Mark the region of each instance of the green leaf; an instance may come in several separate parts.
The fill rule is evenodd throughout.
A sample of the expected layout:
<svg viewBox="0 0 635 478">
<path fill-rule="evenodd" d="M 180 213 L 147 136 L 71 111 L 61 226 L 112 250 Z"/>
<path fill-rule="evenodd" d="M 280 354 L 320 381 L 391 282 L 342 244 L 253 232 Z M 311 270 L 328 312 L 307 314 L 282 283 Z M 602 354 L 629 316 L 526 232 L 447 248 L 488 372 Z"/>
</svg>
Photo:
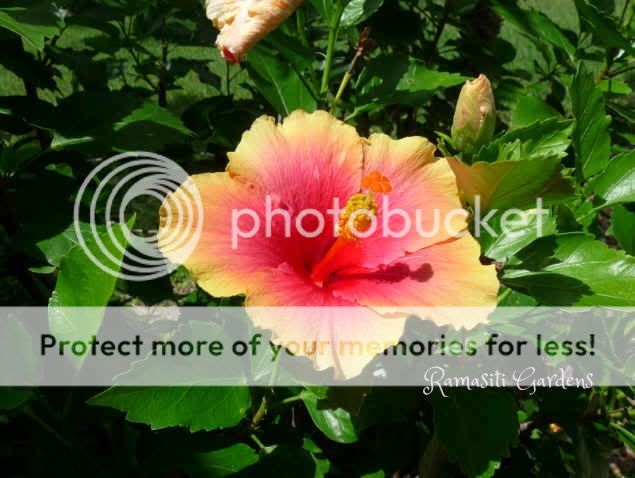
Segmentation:
<svg viewBox="0 0 635 478">
<path fill-rule="evenodd" d="M 37 382 L 37 377 L 40 372 L 40 364 L 39 356 L 35 350 L 33 339 L 29 330 L 25 324 L 13 316 L 4 314 L 0 319 L 0 375 L 12 383 L 30 383 Z M 18 407 L 31 397 L 33 390 L 29 388 L 15 387 L 2 387 L 0 391 L 0 410 L 9 410 Z"/>
<path fill-rule="evenodd" d="M 78 245 L 72 248 L 60 262 L 60 272 L 57 277 L 53 301 L 56 306 L 71 307 L 98 307 L 107 305 L 115 286 L 116 278 L 115 274 L 119 271 L 128 240 L 122 226 L 113 224 L 110 235 L 106 230 L 97 231 L 97 236 L 93 238 L 89 236 L 84 238 L 86 249 Z M 134 223 L 134 217 L 127 225 L 129 229 Z M 102 246 L 98 245 L 100 240 Z M 93 256 L 91 258 L 87 251 Z"/>
<path fill-rule="evenodd" d="M 7 147 L 1 150 L 0 151 L 0 174 L 9 176 L 13 174 L 31 159 L 36 157 L 40 151 L 39 146 L 34 143 L 27 143 L 19 147 Z"/>
<path fill-rule="evenodd" d="M 602 80 L 598 83 L 598 87 L 602 92 L 611 94 L 616 95 L 631 95 L 632 91 L 631 87 L 625 82 L 618 79 L 612 78 Z"/>
<path fill-rule="evenodd" d="M 313 63 L 313 54 L 312 50 L 301 43 L 295 38 L 285 34 L 280 30 L 274 30 L 263 39 L 263 44 L 267 45 L 273 50 L 278 52 L 284 58 L 291 62 L 297 71 L 304 71 Z"/>
<path fill-rule="evenodd" d="M 595 6 L 586 0 L 575 0 L 576 8 L 581 19 L 584 31 L 588 31 L 592 33 L 595 41 L 603 45 L 607 48 L 629 49 L 629 42 L 620 32 L 615 21 L 602 12 Z"/>
<path fill-rule="evenodd" d="M 498 460 L 494 460 L 489 462 L 488 468 L 484 471 L 478 474 L 475 478 L 492 478 L 495 476 L 496 472 L 500 467 L 502 463 Z"/>
<path fill-rule="evenodd" d="M 491 462 L 509 454 L 511 447 L 517 445 L 519 425 L 516 412 L 517 408 L 511 393 L 506 389 L 475 389 L 470 391 L 459 388 L 454 388 L 447 391 L 448 398 L 434 393 L 429 397 L 433 405 L 435 433 L 442 444 L 450 461 L 457 463 L 467 476 L 477 476 L 486 472 L 492 467 Z M 488 427 L 487 424 L 496 424 Z"/>
<path fill-rule="evenodd" d="M 315 464 L 315 471 L 314 478 L 325 478 L 330 470 L 331 466 L 329 459 L 325 457 L 323 452 L 321 448 L 314 443 L 310 438 L 303 438 L 303 449 L 310 453 L 311 457 Z"/>
<path fill-rule="evenodd" d="M 0 411 L 5 410 L 13 410 L 29 400 L 33 394 L 33 389 L 25 387 L 0 387 Z"/>
<path fill-rule="evenodd" d="M 111 231 L 112 235 L 103 230 L 97 231 L 97 237 L 85 236 L 86 251 L 80 244 L 72 247 L 59 262 L 59 269 L 55 289 L 49 301 L 49 328 L 58 340 L 87 340 L 99 330 L 104 313 L 103 309 L 108 303 L 114 289 L 117 279 L 114 274 L 119 271 L 128 240 L 123 228 L 119 225 L 113 225 Z M 130 229 L 135 222 L 132 217 L 126 226 Z M 55 253 L 51 253 L 52 260 L 58 261 Z M 80 307 L 91 307 L 83 312 Z M 101 241 L 103 249 L 99 246 L 97 238 Z M 94 256 L 88 256 L 87 250 Z"/>
<path fill-rule="evenodd" d="M 189 106 L 182 116 L 183 120 L 187 127 L 196 133 L 199 138 L 205 139 L 209 137 L 210 141 L 229 149 L 234 148 L 240 141 L 242 133 L 247 130 L 259 115 L 256 104 L 244 101 L 238 101 L 225 96 L 216 96 L 201 100 Z"/>
<path fill-rule="evenodd" d="M 385 473 L 383 470 L 379 470 L 377 471 L 362 475 L 362 477 L 360 478 L 385 478 Z"/>
<path fill-rule="evenodd" d="M 331 13 L 334 7 L 333 0 L 309 0 L 313 6 L 317 11 L 322 18 L 327 24 L 331 22 Z"/>
<path fill-rule="evenodd" d="M 635 255 L 635 212 L 632 211 L 623 206 L 617 206 L 613 208 L 611 216 L 611 227 L 609 231 L 614 236 L 621 247 L 630 255 Z"/>
<path fill-rule="evenodd" d="M 561 200 L 571 194 L 571 187 L 562 177 L 560 171 L 560 160 L 556 158 L 510 161 L 500 161 L 492 163 L 480 162 L 468 166 L 455 158 L 448 158 L 449 163 L 455 173 L 462 198 L 474 207 L 477 195 L 480 199 L 480 207 L 483 212 L 493 209 L 526 208 L 532 208 L 536 206 L 537 198 L 542 198 L 544 204 Z"/>
<path fill-rule="evenodd" d="M 137 108 L 132 111 L 126 116 L 114 123 L 114 130 L 118 131 L 134 123 L 141 122 L 149 122 L 169 128 L 179 132 L 186 136 L 193 134 L 190 130 L 184 126 L 180 119 L 168 110 L 159 106 L 156 102 L 145 101 Z"/>
<path fill-rule="evenodd" d="M 515 108 L 512 113 L 512 119 L 511 124 L 513 129 L 528 126 L 536 122 L 548 119 L 554 117 L 560 117 L 560 113 L 549 105 L 535 96 L 529 95 L 519 95 Z"/>
<path fill-rule="evenodd" d="M 620 440 L 626 446 L 630 449 L 635 449 L 635 434 L 620 425 L 615 423 L 611 423 L 611 427 L 615 430 Z"/>
<path fill-rule="evenodd" d="M 0 36 L 0 63 L 3 67 L 12 72 L 20 78 L 27 79 L 35 86 L 43 89 L 54 90 L 57 88 L 54 76 L 58 76 L 58 70 L 53 66 L 45 65 L 42 61 L 38 61 L 32 53 L 25 50 L 21 39 L 17 36 L 3 41 Z"/>
<path fill-rule="evenodd" d="M 573 58 L 576 52 L 576 48 L 555 23 L 550 18 L 538 11 L 531 11 L 528 15 L 528 20 L 531 27 L 537 37 L 566 52 L 570 58 Z"/>
<path fill-rule="evenodd" d="M 573 122 L 569 120 L 564 120 L 557 118 L 549 118 L 521 128 L 514 129 L 501 136 L 482 149 L 477 156 L 475 160 L 491 162 L 510 160 L 524 160 L 544 158 L 562 158 L 566 156 L 566 151 L 571 143 L 571 136 L 573 129 Z"/>
<path fill-rule="evenodd" d="M 79 242 L 74 225 L 70 225 L 66 230 L 50 238 L 45 239 L 37 243 L 37 247 L 44 255 L 48 263 L 56 267 L 60 267 L 63 258 L 67 256 L 74 247 L 79 246 Z M 89 224 L 84 223 L 80 223 L 79 227 L 83 234 L 90 234 L 91 229 Z"/>
<path fill-rule="evenodd" d="M 421 104 L 439 90 L 464 83 L 468 78 L 455 73 L 441 72 L 429 69 L 421 61 L 401 55 L 383 55 L 371 60 L 360 76 L 356 88 L 358 92 L 357 113 L 390 104 L 402 104 L 406 105 Z"/>
<path fill-rule="evenodd" d="M 496 2 L 492 9 L 506 20 L 520 33 L 530 38 L 535 41 L 548 43 L 566 52 L 571 59 L 575 54 L 576 48 L 562 31 L 559 26 L 543 13 L 536 10 L 527 11 L 520 8 L 512 3 L 505 4 Z"/>
<path fill-rule="evenodd" d="M 167 144 L 183 142 L 192 132 L 183 125 L 180 119 L 167 110 L 154 103 L 128 93 L 90 90 L 71 95 L 63 99 L 49 118 L 46 128 L 56 132 L 51 145 L 53 149 L 73 148 L 90 153 L 102 154 L 106 151 L 157 150 Z"/>
<path fill-rule="evenodd" d="M 191 432 L 231 427 L 237 425 L 244 417 L 251 404 L 248 387 L 113 387 L 91 398 L 88 403 L 92 405 L 111 407 L 126 413 L 126 419 L 132 422 L 148 424 L 153 430 L 179 426 L 186 427 Z"/>
<path fill-rule="evenodd" d="M 528 245 L 540 237 L 552 235 L 556 232 L 556 222 L 547 209 L 543 209 L 544 214 L 539 215 L 537 210 L 524 211 L 526 221 L 522 220 L 515 215 L 509 217 L 507 226 L 503 231 L 502 215 L 498 215 L 488 222 L 490 226 L 498 235 L 497 237 L 490 235 L 486 229 L 482 229 L 482 233 L 478 239 L 481 244 L 483 255 L 496 261 L 502 262 L 508 259 Z"/>
<path fill-rule="evenodd" d="M 225 448 L 203 453 L 196 453 L 188 457 L 188 461 L 183 466 L 188 475 L 192 478 L 218 478 L 232 475 L 257 462 L 259 458 L 257 453 L 251 448 L 244 444 L 240 443 Z"/>
<path fill-rule="evenodd" d="M 573 134 L 573 145 L 576 155 L 576 166 L 581 177 L 588 178 L 602 171 L 608 164 L 611 146 L 608 128 L 611 121 L 611 117 L 605 114 L 605 105 L 603 93 L 595 84 L 593 76 L 581 63 L 571 85 L 570 92 L 572 104 L 572 111 L 576 124 Z"/>
<path fill-rule="evenodd" d="M 330 439 L 339 443 L 353 443 L 357 441 L 358 437 L 351 416 L 348 411 L 342 408 L 332 408 L 332 405 L 326 400 L 319 400 L 314 394 L 309 394 L 303 397 L 303 401 L 315 425 Z"/>
<path fill-rule="evenodd" d="M 37 49 L 43 50 L 46 38 L 51 38 L 60 31 L 57 25 L 57 20 L 53 12 L 53 5 L 48 2 L 26 1 L 12 1 L 10 0 L 0 7 L 0 27 L 10 30 L 23 38 Z"/>
<path fill-rule="evenodd" d="M 117 377 L 115 386 L 90 399 L 89 404 L 107 406 L 126 412 L 126 418 L 130 421 L 148 424 L 154 429 L 178 426 L 186 427 L 192 432 L 236 426 L 244 418 L 251 405 L 250 391 L 248 387 L 233 384 L 246 383 L 244 364 L 238 355 L 230 354 L 219 358 L 223 363 L 212 365 L 194 355 L 176 361 L 172 360 L 165 361 L 153 356 L 134 362 L 129 370 Z M 229 325 L 210 321 L 190 321 L 181 325 L 170 338 L 176 342 L 219 341 L 230 344 Z M 234 386 L 205 387 L 201 386 L 188 386 L 193 383 L 200 384 L 221 383 L 208 381 L 210 366 L 222 367 L 223 383 L 230 383 Z M 178 385 L 180 383 L 185 386 L 161 387 L 139 387 L 139 383 L 166 383 Z"/>
<path fill-rule="evenodd" d="M 556 24 L 552 22 L 550 18 L 537 11 L 533 11 L 529 13 L 529 23 L 534 32 L 538 34 L 540 38 L 550 43 L 554 46 L 561 49 L 566 52 L 570 59 L 574 57 L 576 49 L 575 46 L 564 34 Z"/>
<path fill-rule="evenodd" d="M 341 16 L 340 25 L 347 27 L 353 26 L 366 20 L 382 6 L 384 0 L 351 0 L 346 6 Z"/>
<path fill-rule="evenodd" d="M 635 302 L 635 259 L 611 248 L 587 235 L 576 233 L 571 233 L 547 237 L 540 239 L 517 255 L 521 261 L 517 266 L 508 267 L 503 277 L 503 283 L 530 294 L 546 305 L 574 305 L 633 306 Z"/>
<path fill-rule="evenodd" d="M 259 91 L 276 110 L 280 114 L 285 116 L 297 109 L 301 109 L 311 112 L 317 108 L 317 104 L 310 91 L 297 71 L 287 62 L 280 59 L 262 46 L 258 46 L 247 54 L 246 59 L 250 75 Z"/>
<path fill-rule="evenodd" d="M 617 156 L 610 161 L 606 169 L 599 175 L 595 179 L 592 184 L 593 191 L 603 199 L 603 206 L 608 206 L 621 203 L 635 202 L 635 151 L 631 151 Z"/>
</svg>

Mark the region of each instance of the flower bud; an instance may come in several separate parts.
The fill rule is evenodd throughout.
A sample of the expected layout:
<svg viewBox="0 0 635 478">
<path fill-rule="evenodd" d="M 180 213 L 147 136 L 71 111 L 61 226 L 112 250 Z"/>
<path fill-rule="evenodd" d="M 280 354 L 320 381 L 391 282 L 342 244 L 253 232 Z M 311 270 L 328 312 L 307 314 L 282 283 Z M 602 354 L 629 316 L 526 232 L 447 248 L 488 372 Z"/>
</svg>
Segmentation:
<svg viewBox="0 0 635 478">
<path fill-rule="evenodd" d="M 206 14 L 213 24 L 219 31 L 216 42 L 218 48 L 229 63 L 235 63 L 241 61 L 244 54 L 266 35 L 280 25 L 284 20 L 290 16 L 303 0 L 206 0 Z"/>
<path fill-rule="evenodd" d="M 495 125 L 495 102 L 490 82 L 485 75 L 481 74 L 476 80 L 466 82 L 460 93 L 455 110 L 451 132 L 453 142 L 456 149 L 467 154 L 475 153 L 485 144 L 490 141 L 494 133 Z"/>
</svg>

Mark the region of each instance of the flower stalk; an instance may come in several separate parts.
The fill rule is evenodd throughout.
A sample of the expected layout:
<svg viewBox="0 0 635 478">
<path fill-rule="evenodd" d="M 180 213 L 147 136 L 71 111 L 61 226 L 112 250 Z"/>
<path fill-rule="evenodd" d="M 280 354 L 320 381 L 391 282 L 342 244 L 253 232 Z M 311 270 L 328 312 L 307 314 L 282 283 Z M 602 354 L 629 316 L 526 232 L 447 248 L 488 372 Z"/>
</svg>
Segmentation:
<svg viewBox="0 0 635 478">
<path fill-rule="evenodd" d="M 328 92 L 328 86 L 331 73 L 336 41 L 340 23 L 341 16 L 345 6 L 345 2 L 343 0 L 339 0 L 335 2 L 335 7 L 329 22 L 329 31 L 327 43 L 327 48 L 323 73 L 322 77 L 320 93 L 324 95 Z"/>
</svg>

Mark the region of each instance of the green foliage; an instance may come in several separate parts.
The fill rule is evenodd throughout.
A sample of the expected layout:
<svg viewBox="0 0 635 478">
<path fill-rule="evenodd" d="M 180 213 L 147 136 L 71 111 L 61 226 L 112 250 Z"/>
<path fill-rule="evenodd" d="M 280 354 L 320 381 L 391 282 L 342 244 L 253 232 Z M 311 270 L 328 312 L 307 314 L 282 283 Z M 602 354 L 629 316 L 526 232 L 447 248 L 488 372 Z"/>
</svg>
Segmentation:
<svg viewBox="0 0 635 478">
<path fill-rule="evenodd" d="M 217 299 L 200 290 L 184 269 L 145 285 L 117 279 L 98 268 L 81 247 L 73 225 L 73 201 L 82 182 L 100 160 L 120 151 L 143 150 L 167 155 L 190 173 L 225 170 L 226 159 L 255 118 L 263 114 L 283 117 L 296 109 L 327 109 L 365 135 L 380 131 L 395 137 L 422 135 L 437 143 L 454 170 L 464 204 L 475 217 L 477 194 L 481 214 L 493 213 L 479 236 L 483 263 L 495 261 L 503 284 L 499 305 L 635 305 L 635 135 L 633 45 L 635 26 L 633 1 L 463 0 L 456 1 L 310 0 L 246 54 L 244 63 L 227 66 L 214 46 L 215 32 L 199 1 L 135 0 L 11 0 L 0 5 L 0 294 L 3 304 L 49 306 L 50 329 L 61 339 L 86 338 L 100 329 L 104 305 L 239 305 L 242 298 Z M 515 389 L 449 390 L 449 397 L 425 396 L 417 388 L 296 388 L 196 387 L 150 388 L 122 386 L 104 390 L 0 388 L 3 476 L 173 476 L 406 477 L 609 476 L 609 460 L 629 477 L 626 447 L 635 448 L 633 389 L 539 390 L 533 395 Z M 448 136 L 460 85 L 484 72 L 490 78 L 496 100 L 496 137 L 477 151 L 459 155 Z M 20 377 L 38 374 L 42 365 L 23 352 L 33 346 L 30 331 L 11 318 L 0 323 L 0 364 Z M 113 257 L 108 260 L 92 239 L 88 250 L 118 271 L 123 257 L 106 232 L 106 224 L 96 224 L 97 234 Z M 157 209 L 143 204 L 124 220 L 130 228 L 156 228 Z M 152 374 L 187 374 L 187 368 L 151 370 L 143 359 L 117 381 L 130 386 L 139 370 Z M 223 325 L 195 323 L 176 332 L 211 338 L 226 332 Z M 529 212 L 530 222 L 503 229 L 503 212 L 511 207 Z M 257 363 L 248 370 L 228 361 L 227 373 L 240 383 L 248 373 L 263 373 Z M 69 316 L 61 306 L 94 306 L 90 315 Z M 122 227 L 113 229 L 121 244 L 128 242 Z M 543 199 L 544 215 L 536 211 L 536 197 Z M 22 340 L 8 344 L 8 331 Z M 71 364 L 81 373 L 81 360 Z"/>
<path fill-rule="evenodd" d="M 453 158 L 450 163 L 457 178 L 457 182 L 466 202 L 475 205 L 479 200 L 481 210 L 517 208 L 531 208 L 536 207 L 536 198 L 542 198 L 547 201 L 556 198 L 562 199 L 569 196 L 571 191 L 569 186 L 563 179 L 560 172 L 560 162 L 557 158 L 499 161 L 492 163 L 478 162 L 468 166 Z"/>
<path fill-rule="evenodd" d="M 250 67 L 250 75 L 259 91 L 276 110 L 280 114 L 285 116 L 297 109 L 303 109 L 307 111 L 312 111 L 316 109 L 316 103 L 309 90 L 296 70 L 284 60 L 276 57 L 262 47 L 258 47 L 249 53 L 247 61 Z"/>
<path fill-rule="evenodd" d="M 600 174 L 592 184 L 593 190 L 603 201 L 603 206 L 608 206 L 623 203 L 631 203 L 635 202 L 635 152 L 633 151 L 628 153 L 624 153 L 617 156 L 609 163 L 607 168 Z"/>
<path fill-rule="evenodd" d="M 623 248 L 629 255 L 635 255 L 635 212 L 632 211 L 623 206 L 618 206 L 613 209 L 611 217 L 611 230 L 612 234 L 616 239 L 621 248 Z"/>
<path fill-rule="evenodd" d="M 380 8 L 384 2 L 384 0 L 351 0 L 346 6 L 342 13 L 340 21 L 340 26 L 348 27 L 356 25 L 365 20 L 366 20 Z"/>
<path fill-rule="evenodd" d="M 443 445 L 451 461 L 455 461 L 468 476 L 481 476 L 490 466 L 490 462 L 508 455 L 512 446 L 516 445 L 518 438 L 518 420 L 515 403 L 508 390 L 487 389 L 469 391 L 460 389 L 447 398 L 432 394 L 432 403 L 435 408 L 434 423 L 438 431 L 437 436 Z M 480 446 L 472 448 L 471 444 L 476 436 Z M 496 427 L 483 427 L 483 423 L 496 423 Z"/>
<path fill-rule="evenodd" d="M 576 127 L 574 133 L 574 146 L 576 151 L 577 169 L 586 178 L 590 177 L 604 169 L 609 161 L 610 149 L 610 139 L 608 128 L 610 121 L 610 117 L 605 115 L 604 100 L 602 92 L 595 85 L 592 74 L 581 65 L 574 78 L 570 92 L 572 100 L 572 113 L 576 120 Z"/>
<path fill-rule="evenodd" d="M 603 305 L 632 306 L 635 302 L 635 258 L 609 248 L 604 244 L 584 234 L 575 233 L 544 237 L 535 242 L 532 246 L 518 254 L 522 262 L 517 266 L 511 267 L 504 276 L 505 280 L 517 287 L 527 291 L 541 302 L 562 305 Z"/>
<path fill-rule="evenodd" d="M 46 39 L 54 36 L 59 30 L 56 18 L 49 4 L 44 2 L 32 1 L 10 1 L 5 3 L 0 9 L 0 26 L 15 33 L 27 41 L 34 47 L 40 50 L 44 48 Z"/>
<path fill-rule="evenodd" d="M 343 408 L 335 408 L 331 406 L 325 400 L 319 400 L 317 396 L 313 394 L 308 394 L 303 397 L 303 401 L 313 422 L 328 438 L 339 443 L 353 443 L 359 440 L 349 412 Z"/>
<path fill-rule="evenodd" d="M 248 389 L 244 387 L 219 387 L 213 388 L 193 387 L 150 388 L 123 387 L 109 389 L 94 397 L 89 402 L 90 404 L 111 407 L 126 413 L 126 417 L 129 421 L 148 424 L 153 430 L 176 426 L 185 426 L 192 432 L 230 427 L 237 425 L 244 416 L 250 405 L 250 398 Z"/>
<path fill-rule="evenodd" d="M 229 476 L 246 468 L 258 461 L 258 455 L 253 449 L 244 444 L 236 444 L 226 448 L 204 453 L 200 453 L 194 456 L 192 461 L 189 461 L 183 465 L 188 474 L 194 478 L 200 477 L 205 478 L 213 478 Z"/>
<path fill-rule="evenodd" d="M 357 96 L 356 100 L 357 107 L 352 114 L 357 115 L 364 111 L 373 110 L 388 105 L 405 105 L 422 103 L 441 89 L 462 84 L 467 78 L 460 75 L 428 69 L 423 62 L 401 55 L 392 55 L 375 57 L 361 73 L 356 88 Z"/>
</svg>

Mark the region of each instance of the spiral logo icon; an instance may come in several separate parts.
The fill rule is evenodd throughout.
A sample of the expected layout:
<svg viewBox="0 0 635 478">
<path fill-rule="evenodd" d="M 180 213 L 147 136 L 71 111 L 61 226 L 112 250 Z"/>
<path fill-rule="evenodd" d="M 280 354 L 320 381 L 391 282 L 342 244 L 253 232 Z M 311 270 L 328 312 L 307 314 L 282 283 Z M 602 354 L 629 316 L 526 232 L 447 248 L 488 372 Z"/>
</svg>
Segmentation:
<svg viewBox="0 0 635 478">
<path fill-rule="evenodd" d="M 199 191 L 185 170 L 169 158 L 149 152 L 128 152 L 108 158 L 92 170 L 80 187 L 74 206 L 74 228 L 79 244 L 93 263 L 108 274 L 130 281 L 147 281 L 167 275 L 171 272 L 194 251 L 201 234 L 203 213 Z M 162 205 L 160 212 L 161 227 L 137 228 L 129 229 L 126 219 L 137 213 L 159 220 L 159 210 L 148 206 L 151 201 Z M 110 248 L 103 242 L 104 232 L 109 238 Z M 179 257 L 179 262 L 170 262 L 167 257 Z M 113 245 L 119 254 L 113 254 Z M 161 235 L 164 230 L 170 232 Z"/>
</svg>

